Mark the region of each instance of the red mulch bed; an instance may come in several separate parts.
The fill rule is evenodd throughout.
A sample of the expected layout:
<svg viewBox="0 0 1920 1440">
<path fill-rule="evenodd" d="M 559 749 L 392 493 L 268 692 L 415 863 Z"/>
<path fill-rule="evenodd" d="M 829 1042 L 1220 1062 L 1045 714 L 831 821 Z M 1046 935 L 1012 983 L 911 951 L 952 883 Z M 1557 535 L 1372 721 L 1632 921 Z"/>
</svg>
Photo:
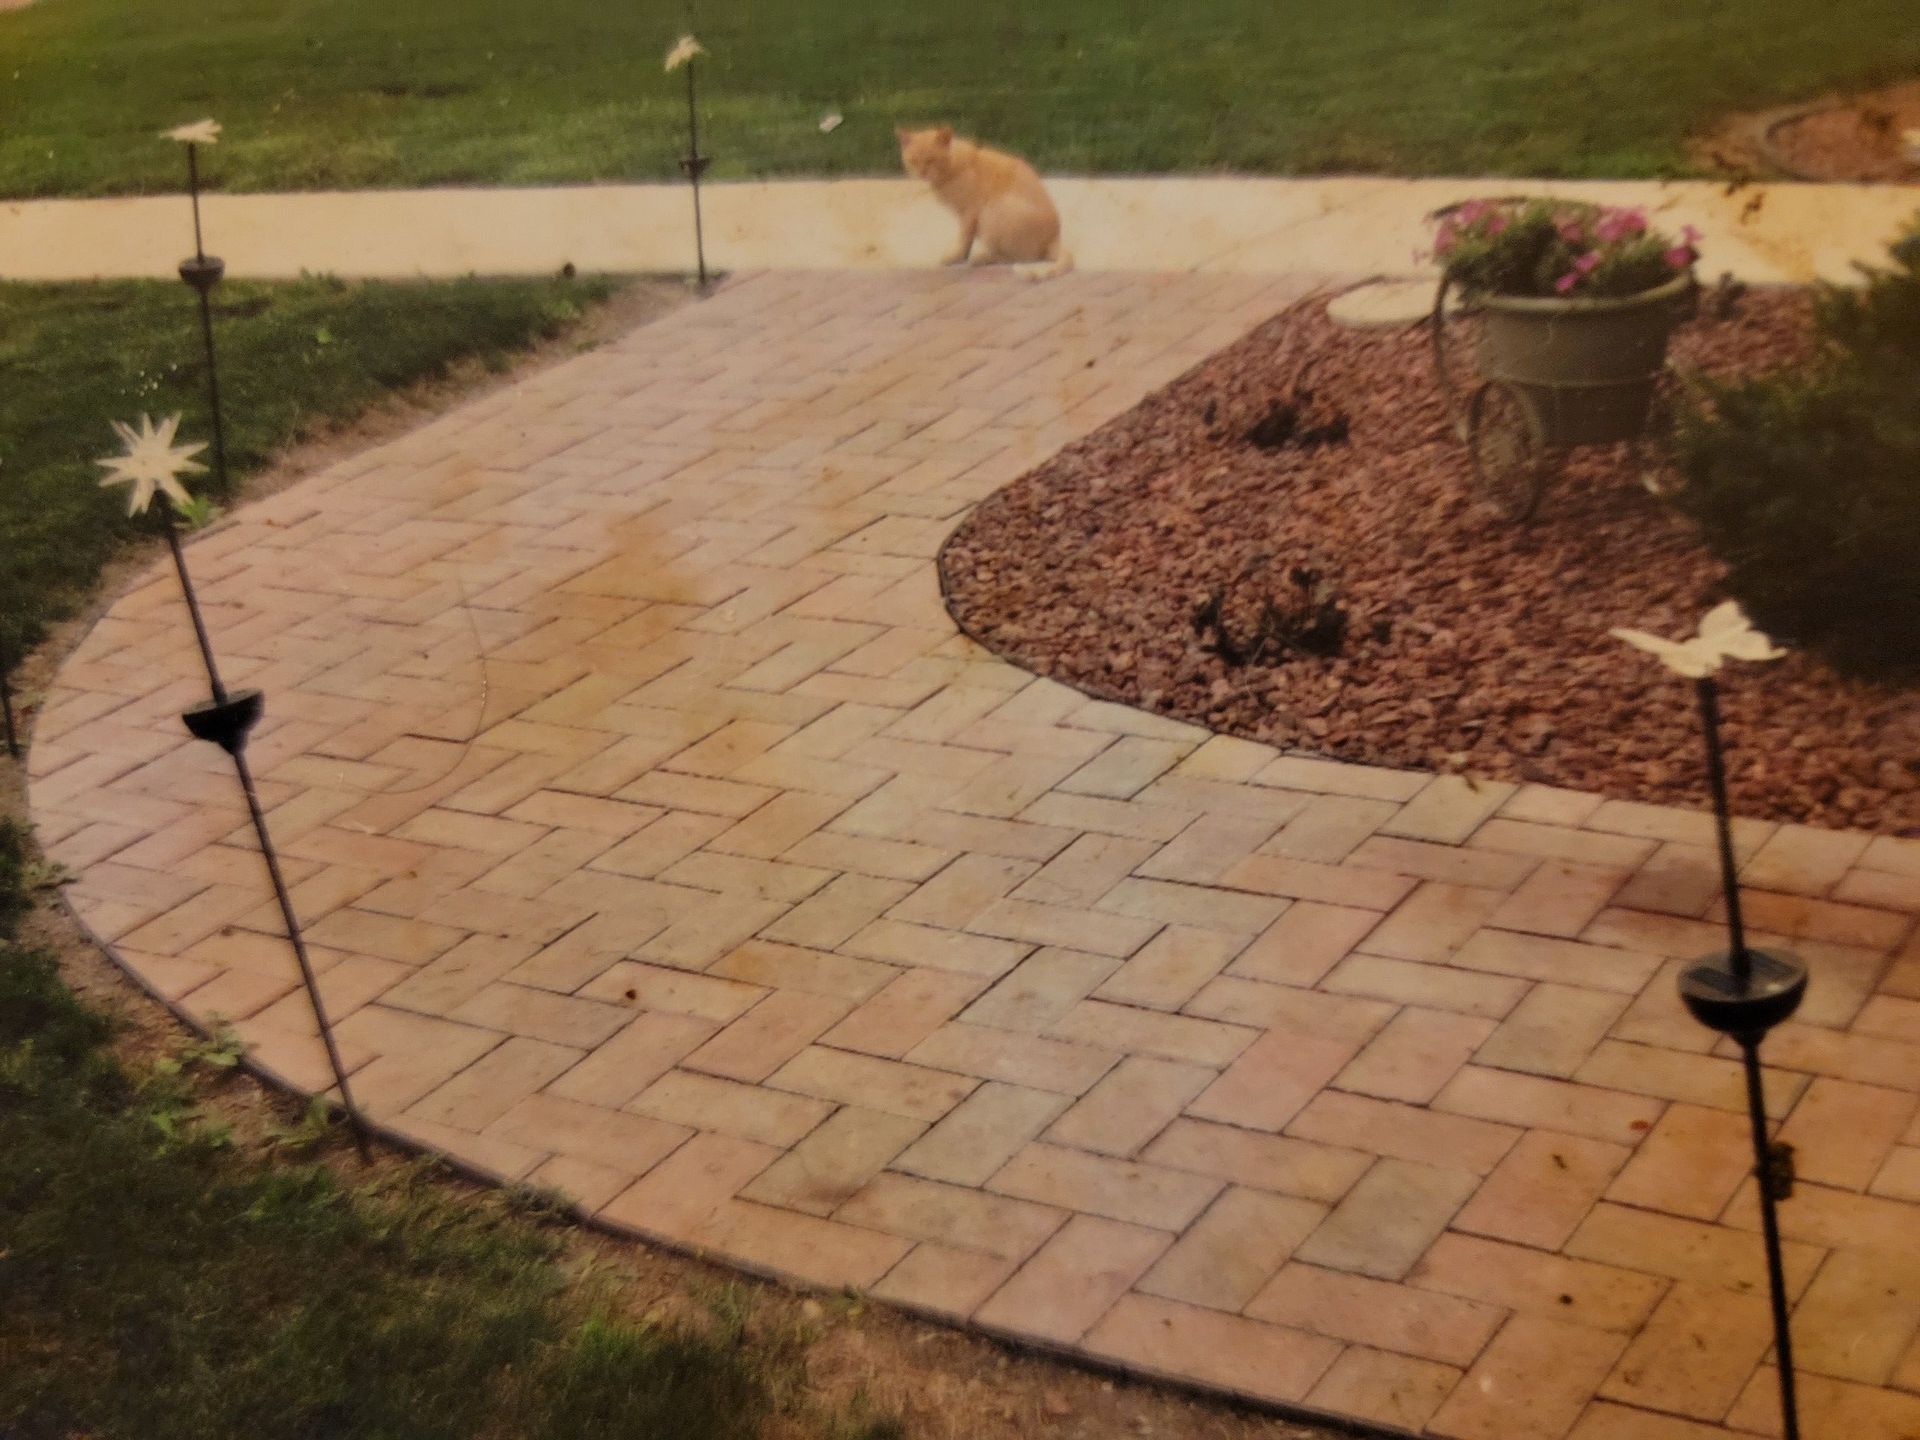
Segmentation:
<svg viewBox="0 0 1920 1440">
<path fill-rule="evenodd" d="M 1547 783 L 1659 803 L 1704 804 L 1701 743 L 1691 686 L 1606 634 L 1620 624 L 1681 636 L 1720 598 L 1721 570 L 1681 517 L 1643 490 L 1618 448 L 1574 451 L 1530 526 L 1495 521 L 1470 498 L 1465 450 L 1453 437 L 1431 378 L 1424 331 L 1346 331 L 1314 301 L 1291 309 L 978 507 L 941 554 L 942 579 L 957 623 L 996 653 L 1088 692 L 1275 745 L 1356 761 Z M 1849 680 L 1797 653 L 1771 666 L 1732 666 L 1724 678 L 1723 704 L 1735 808 L 1754 817 L 1908 834 L 1920 826 L 1920 692 Z M 1728 317 L 1708 306 L 1674 341 L 1678 364 L 1725 376 L 1804 354 L 1810 332 L 1803 294 L 1755 291 Z M 1348 612 L 1342 652 L 1236 664 L 1221 655 L 1218 630 L 1196 631 L 1195 610 L 1220 594 L 1229 647 L 1252 635 L 1266 599 L 1298 596 L 1300 572 L 1310 572 Z M 1279 399 L 1303 397 L 1300 432 L 1346 419 L 1349 439 L 1262 449 L 1246 437 Z"/>
</svg>

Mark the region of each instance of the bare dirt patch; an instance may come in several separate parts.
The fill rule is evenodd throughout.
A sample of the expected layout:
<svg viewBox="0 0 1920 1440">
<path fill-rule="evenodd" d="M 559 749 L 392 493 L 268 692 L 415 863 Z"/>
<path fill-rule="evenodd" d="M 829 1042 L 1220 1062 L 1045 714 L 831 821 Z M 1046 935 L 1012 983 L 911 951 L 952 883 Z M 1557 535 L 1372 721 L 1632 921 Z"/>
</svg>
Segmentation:
<svg viewBox="0 0 1920 1440">
<path fill-rule="evenodd" d="M 1905 136 L 1920 129 L 1920 81 L 1912 81 L 1853 96 L 1838 96 L 1803 106 L 1731 117 L 1695 145 L 1696 155 L 1717 168 L 1737 175 L 1778 174 L 1805 180 L 1886 183 L 1920 183 L 1920 157 Z"/>
<path fill-rule="evenodd" d="M 1606 634 L 1613 625 L 1684 634 L 1720 595 L 1721 569 L 1680 516 L 1644 490 L 1618 449 L 1575 451 L 1530 526 L 1495 522 L 1469 498 L 1467 455 L 1448 425 L 1429 369 L 1424 331 L 1343 331 L 1312 301 L 1285 313 L 981 506 L 949 542 L 941 563 L 953 615 L 997 653 L 1092 693 L 1259 740 L 1351 760 L 1534 781 L 1659 803 L 1704 804 L 1700 742 L 1691 689 Z M 1920 692 L 1847 680 L 1799 653 L 1773 666 L 1730 675 L 1724 704 L 1736 807 L 1756 817 L 1904 833 L 1920 825 Z M 1754 293 L 1726 318 L 1709 307 L 1675 339 L 1678 363 L 1722 375 L 1768 366 L 1806 349 L 1810 308 L 1799 293 Z"/>
</svg>

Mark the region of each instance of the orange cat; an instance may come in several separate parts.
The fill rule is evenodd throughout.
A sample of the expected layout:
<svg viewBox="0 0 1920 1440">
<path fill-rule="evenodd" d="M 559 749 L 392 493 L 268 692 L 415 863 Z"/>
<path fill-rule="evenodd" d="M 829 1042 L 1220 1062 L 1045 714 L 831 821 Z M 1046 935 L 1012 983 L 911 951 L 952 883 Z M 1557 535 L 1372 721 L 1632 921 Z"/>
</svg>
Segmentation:
<svg viewBox="0 0 1920 1440">
<path fill-rule="evenodd" d="M 949 125 L 920 130 L 897 129 L 903 165 L 908 173 L 929 183 L 935 194 L 960 220 L 960 236 L 956 249 L 943 260 L 944 265 L 1010 263 L 1028 267 L 1028 273 L 1041 277 L 1061 274 L 1072 268 L 1072 258 L 1062 245 L 1060 218 L 1038 174 L 1024 159 L 957 137 Z"/>
</svg>

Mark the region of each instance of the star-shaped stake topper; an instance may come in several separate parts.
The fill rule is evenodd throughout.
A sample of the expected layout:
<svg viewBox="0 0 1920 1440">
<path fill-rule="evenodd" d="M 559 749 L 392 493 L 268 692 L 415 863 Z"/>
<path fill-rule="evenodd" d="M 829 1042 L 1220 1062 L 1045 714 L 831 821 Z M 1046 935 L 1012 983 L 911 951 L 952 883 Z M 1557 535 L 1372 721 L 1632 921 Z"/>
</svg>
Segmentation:
<svg viewBox="0 0 1920 1440">
<path fill-rule="evenodd" d="M 222 128 L 219 122 L 208 118 L 161 133 L 160 138 L 187 144 L 217 145 Z"/>
<path fill-rule="evenodd" d="M 1669 669 L 1686 678 L 1698 680 L 1710 677 L 1729 659 L 1756 662 L 1770 661 L 1783 657 L 1787 651 L 1773 645 L 1769 637 L 1754 628 L 1737 600 L 1729 600 L 1715 607 L 1701 621 L 1695 636 L 1676 642 L 1638 629 L 1616 628 L 1608 633 L 1638 649 L 1657 656 Z"/>
<path fill-rule="evenodd" d="M 698 56 L 707 53 L 704 48 L 691 34 L 682 35 L 666 55 L 663 69 L 669 73 L 691 62 Z"/>
<path fill-rule="evenodd" d="M 121 484 L 130 486 L 128 512 L 129 516 L 146 511 L 157 493 L 163 493 L 176 508 L 183 509 L 193 503 L 191 495 L 180 482 L 180 476 L 191 471 L 204 471 L 206 466 L 190 458 L 205 448 L 204 442 L 185 446 L 174 443 L 181 417 L 177 413 L 162 420 L 157 426 L 150 417 L 142 414 L 138 428 L 116 420 L 111 423 L 123 446 L 122 452 L 96 461 L 110 473 L 99 482 L 103 488 Z"/>
</svg>

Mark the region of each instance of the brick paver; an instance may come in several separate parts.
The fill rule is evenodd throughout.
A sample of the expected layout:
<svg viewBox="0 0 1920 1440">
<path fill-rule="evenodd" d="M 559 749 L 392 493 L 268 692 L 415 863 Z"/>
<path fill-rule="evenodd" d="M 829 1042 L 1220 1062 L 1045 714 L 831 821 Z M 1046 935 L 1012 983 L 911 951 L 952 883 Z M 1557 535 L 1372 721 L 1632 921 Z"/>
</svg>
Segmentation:
<svg viewBox="0 0 1920 1440">
<path fill-rule="evenodd" d="M 266 499 L 191 547 L 229 682 L 269 689 L 255 756 L 361 1100 L 384 1125 L 499 1173 L 565 1189 L 611 1225 L 1188 1379 L 1461 1440 L 1767 1434 L 1771 1375 L 1737 1068 L 1674 999 L 1675 963 L 1717 941 L 1701 817 L 1539 786 L 1484 785 L 1283 754 L 1094 700 L 1001 663 L 953 632 L 929 557 L 968 507 L 1301 293 L 1303 282 L 1084 274 L 1041 287 L 994 275 L 761 276 Z M 1802 1163 L 1784 1218 L 1812 1435 L 1893 1436 L 1920 1421 L 1920 842 L 1757 825 L 1740 829 L 1756 928 L 1813 960 L 1808 1008 L 1769 1044 L 1773 1108 Z M 227 773 L 178 726 L 198 671 L 172 578 L 144 576 L 72 656 L 47 699 L 31 756 L 33 813 L 51 855 L 78 873 L 72 903 L 129 967 L 198 1017 L 238 1020 L 259 1061 L 306 1088 L 326 1078 Z"/>
</svg>

